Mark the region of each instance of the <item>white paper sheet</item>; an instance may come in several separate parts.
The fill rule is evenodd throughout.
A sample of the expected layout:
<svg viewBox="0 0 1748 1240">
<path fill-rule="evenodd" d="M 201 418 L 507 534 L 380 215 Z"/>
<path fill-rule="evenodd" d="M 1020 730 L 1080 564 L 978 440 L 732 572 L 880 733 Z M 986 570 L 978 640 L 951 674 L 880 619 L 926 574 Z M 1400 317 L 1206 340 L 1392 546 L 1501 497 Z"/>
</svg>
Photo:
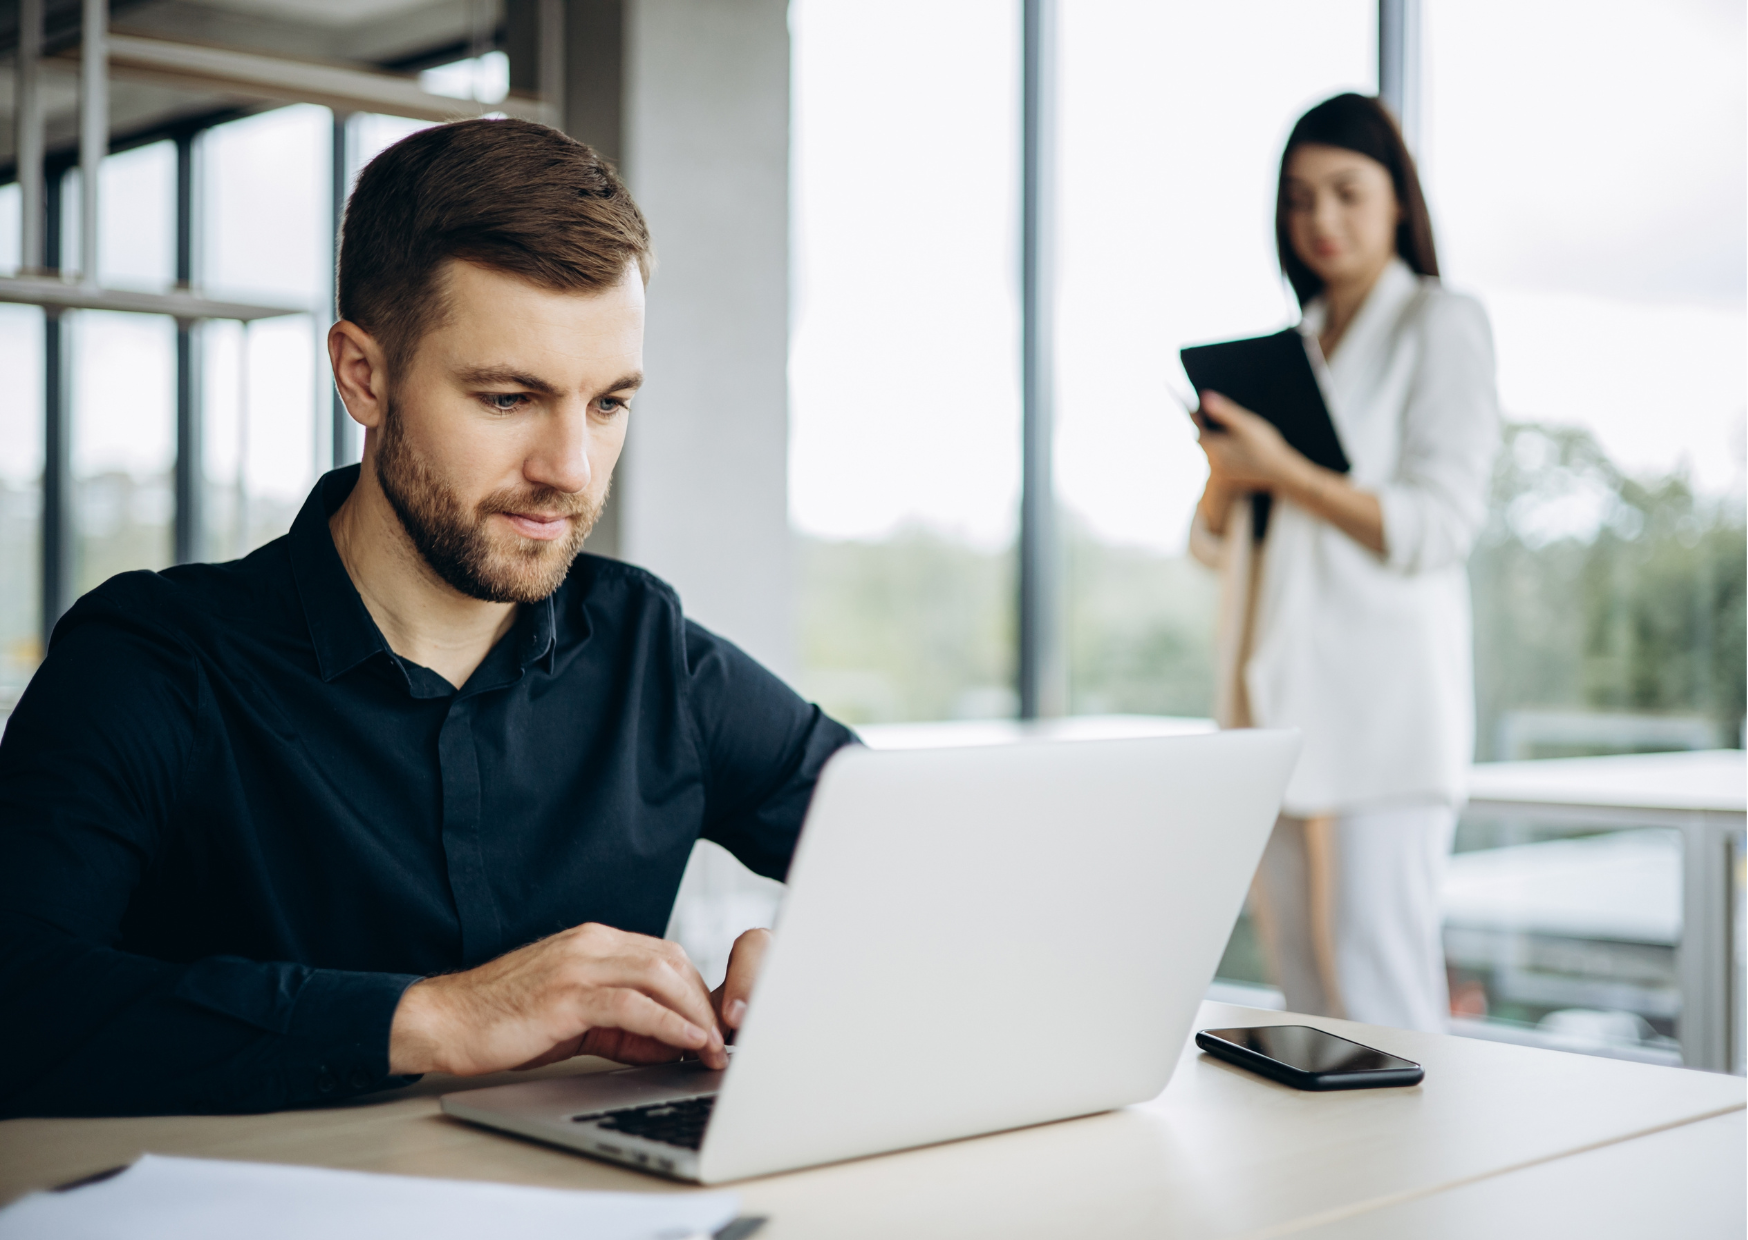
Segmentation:
<svg viewBox="0 0 1748 1240">
<path fill-rule="evenodd" d="M 724 1192 L 620 1193 L 586 1192 L 255 1163 L 147 1156 L 116 1177 L 63 1193 L 33 1193 L 0 1212 L 0 1240 L 206 1240 L 212 1238 L 263 1240 L 375 1240 L 403 1236 L 427 1240 L 659 1240 L 710 1234 L 737 1216 L 738 1195 Z"/>
</svg>

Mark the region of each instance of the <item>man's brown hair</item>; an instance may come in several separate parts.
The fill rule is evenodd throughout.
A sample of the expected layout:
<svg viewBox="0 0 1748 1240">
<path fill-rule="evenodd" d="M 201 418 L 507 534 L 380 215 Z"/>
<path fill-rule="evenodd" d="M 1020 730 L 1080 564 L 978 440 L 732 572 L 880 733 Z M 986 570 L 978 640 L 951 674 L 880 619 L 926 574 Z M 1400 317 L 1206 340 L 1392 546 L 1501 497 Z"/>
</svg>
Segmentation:
<svg viewBox="0 0 1748 1240">
<path fill-rule="evenodd" d="M 391 374 L 401 374 L 420 340 L 445 313 L 439 281 L 447 260 L 462 259 L 521 277 L 545 289 L 596 292 L 616 285 L 634 261 L 647 282 L 651 257 L 647 223 L 614 168 L 589 147 L 550 127 L 528 121 L 481 119 L 446 124 L 415 133 L 379 153 L 362 171 L 345 210 L 337 282 L 337 313 L 371 333 L 385 349 Z"/>
</svg>

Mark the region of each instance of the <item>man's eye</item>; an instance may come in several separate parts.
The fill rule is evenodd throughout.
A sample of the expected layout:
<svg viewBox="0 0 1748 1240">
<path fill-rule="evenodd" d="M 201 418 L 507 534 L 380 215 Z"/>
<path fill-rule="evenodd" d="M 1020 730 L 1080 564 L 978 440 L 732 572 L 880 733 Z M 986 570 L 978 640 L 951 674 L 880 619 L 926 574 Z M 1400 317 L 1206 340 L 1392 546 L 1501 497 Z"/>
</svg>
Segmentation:
<svg viewBox="0 0 1748 1240">
<path fill-rule="evenodd" d="M 604 396 L 597 401 L 598 408 L 605 414 L 610 416 L 616 414 L 629 407 L 627 402 L 621 398 Z"/>
<path fill-rule="evenodd" d="M 520 393 L 489 393 L 482 396 L 482 400 L 492 409 L 502 412 L 510 412 L 519 409 L 526 403 L 527 397 Z"/>
</svg>

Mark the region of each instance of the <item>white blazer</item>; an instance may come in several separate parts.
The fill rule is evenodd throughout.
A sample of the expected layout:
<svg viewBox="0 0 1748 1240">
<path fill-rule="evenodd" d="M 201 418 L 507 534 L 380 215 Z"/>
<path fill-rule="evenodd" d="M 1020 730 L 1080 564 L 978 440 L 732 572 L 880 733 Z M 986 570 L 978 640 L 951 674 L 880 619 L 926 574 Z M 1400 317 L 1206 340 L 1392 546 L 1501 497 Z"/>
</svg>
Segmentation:
<svg viewBox="0 0 1748 1240">
<path fill-rule="evenodd" d="M 1479 303 L 1392 259 L 1326 364 L 1316 343 L 1326 310 L 1320 298 L 1306 307 L 1300 329 L 1350 465 L 1352 483 L 1380 498 L 1386 553 L 1374 553 L 1324 521 L 1277 496 L 1263 545 L 1252 544 L 1249 502 L 1235 503 L 1223 536 L 1213 535 L 1198 517 L 1191 530 L 1191 553 L 1222 574 L 1216 715 L 1222 726 L 1297 726 L 1304 734 L 1303 754 L 1285 795 L 1284 813 L 1311 816 L 1392 801 L 1461 802 L 1474 745 L 1471 613 L 1465 562 L 1485 517 L 1491 464 L 1500 439 L 1495 363 L 1489 322 Z M 1251 624 L 1248 661 L 1238 667 L 1247 614 Z M 1237 690 L 1241 674 L 1250 718 L 1242 719 Z"/>
</svg>

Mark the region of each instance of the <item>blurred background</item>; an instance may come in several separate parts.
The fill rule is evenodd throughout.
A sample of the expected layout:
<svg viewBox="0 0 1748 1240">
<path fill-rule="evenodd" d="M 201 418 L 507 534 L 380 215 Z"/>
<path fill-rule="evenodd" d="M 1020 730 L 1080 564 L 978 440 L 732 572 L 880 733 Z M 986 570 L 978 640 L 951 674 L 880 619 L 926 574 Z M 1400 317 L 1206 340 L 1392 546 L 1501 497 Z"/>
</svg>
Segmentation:
<svg viewBox="0 0 1748 1240">
<path fill-rule="evenodd" d="M 325 371 L 337 196 L 377 150 L 444 116 L 502 113 L 550 118 L 621 162 L 656 232 L 647 391 L 610 514 L 590 548 L 642 562 L 676 582 L 690 609 L 878 744 L 961 738 L 1019 713 L 1023 373 L 1022 205 L 1026 39 L 1019 0 L 715 0 L 113 0 L 94 270 L 81 254 L 80 3 L 46 0 L 36 88 L 45 130 L 41 262 L 23 263 L 15 125 L 21 24 L 35 1 L 1 3 L 0 271 L 46 266 L 113 293 L 189 290 L 212 303 L 196 317 L 114 308 L 123 298 L 47 311 L 15 277 L 0 307 L 0 711 L 28 682 L 55 614 L 113 572 L 239 555 L 284 532 L 319 472 L 357 456 Z M 1445 280 L 1480 297 L 1493 318 L 1507 426 L 1485 535 L 1472 558 L 1481 763 L 1742 749 L 1744 709 L 1744 429 L 1748 390 L 1748 180 L 1743 5 L 1725 0 L 1602 0 L 1577 15 L 1560 0 L 1242 0 L 1226 3 L 1061 0 L 1054 7 L 1048 177 L 1055 284 L 1041 327 L 1054 363 L 1053 554 L 1065 713 L 1201 721 L 1211 712 L 1214 582 L 1184 551 L 1204 466 L 1174 391 L 1181 344 L 1275 330 L 1298 317 L 1274 259 L 1272 190 L 1285 135 L 1305 107 L 1342 89 L 1377 93 L 1385 63 L 1406 75 L 1394 94 L 1430 196 Z M 1742 1070 L 1742 796 L 1680 801 L 1706 777 L 1663 766 L 1644 792 L 1576 812 L 1548 780 L 1465 815 L 1447 897 L 1447 952 L 1459 1028 L 1482 1035 Z M 771 917 L 777 891 L 706 847 L 689 873 L 674 929 L 712 972 L 731 931 Z M 1243 921 L 1221 968 L 1226 994 L 1269 1003 L 1268 969 Z"/>
</svg>

